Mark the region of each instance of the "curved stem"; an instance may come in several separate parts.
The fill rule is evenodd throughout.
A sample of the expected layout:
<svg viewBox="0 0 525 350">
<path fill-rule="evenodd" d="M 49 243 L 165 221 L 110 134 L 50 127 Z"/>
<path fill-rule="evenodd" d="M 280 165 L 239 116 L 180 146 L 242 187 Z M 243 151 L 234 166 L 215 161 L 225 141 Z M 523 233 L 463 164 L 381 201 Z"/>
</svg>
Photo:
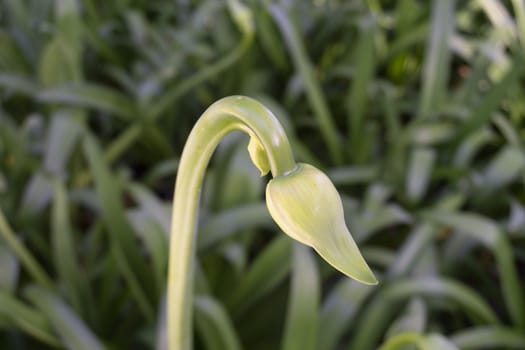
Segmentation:
<svg viewBox="0 0 525 350">
<path fill-rule="evenodd" d="M 252 99 L 239 96 L 232 96 L 220 100 L 206 110 L 196 124 L 189 136 L 181 157 L 175 188 L 173 204 L 170 245 L 170 256 L 168 276 L 168 344 L 170 350 L 191 350 L 192 301 L 196 227 L 196 223 L 200 193 L 205 170 L 214 150 L 224 135 L 234 130 L 241 130 L 257 138 L 267 154 L 273 177 L 284 175 L 296 168 L 289 143 L 280 124 L 270 111 L 261 104 Z"/>
</svg>

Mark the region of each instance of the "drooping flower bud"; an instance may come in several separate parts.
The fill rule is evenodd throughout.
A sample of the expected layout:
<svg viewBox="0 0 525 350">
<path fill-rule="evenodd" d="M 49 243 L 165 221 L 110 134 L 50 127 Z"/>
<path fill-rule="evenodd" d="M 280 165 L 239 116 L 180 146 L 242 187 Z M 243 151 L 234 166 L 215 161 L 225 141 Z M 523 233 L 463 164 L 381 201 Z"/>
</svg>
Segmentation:
<svg viewBox="0 0 525 350">
<path fill-rule="evenodd" d="M 274 178 L 267 184 L 266 197 L 267 206 L 271 215 L 278 225 L 286 234 L 300 242 L 312 247 L 331 265 L 348 276 L 366 284 L 376 284 L 377 280 L 362 256 L 345 223 L 341 199 L 335 187 L 327 176 L 320 170 L 310 165 L 300 163 L 296 170 L 288 174 Z"/>
</svg>

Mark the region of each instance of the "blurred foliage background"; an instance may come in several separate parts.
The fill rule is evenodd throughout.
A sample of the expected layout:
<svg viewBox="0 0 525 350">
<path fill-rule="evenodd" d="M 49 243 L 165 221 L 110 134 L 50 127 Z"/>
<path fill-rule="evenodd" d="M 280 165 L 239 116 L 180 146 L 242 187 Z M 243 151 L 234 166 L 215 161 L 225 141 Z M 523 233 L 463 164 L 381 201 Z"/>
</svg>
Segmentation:
<svg viewBox="0 0 525 350">
<path fill-rule="evenodd" d="M 364 350 L 377 348 L 428 349 L 525 349 L 525 84 L 523 68 L 525 48 L 525 2 L 521 0 L 380 0 L 244 1 L 251 15 L 242 17 L 238 1 L 196 0 L 0 0 L 0 349 L 165 349 L 164 295 L 171 200 L 179 156 L 191 126 L 206 107 L 221 97 L 238 93 L 259 99 L 279 117 L 292 141 L 296 157 L 326 170 L 343 195 L 347 223 L 380 281 L 379 286 L 365 286 L 342 277 L 309 250 L 295 245 L 273 224 L 263 201 L 266 179 L 259 177 L 246 152 L 247 137 L 233 133 L 222 143 L 211 164 L 203 192 L 196 273 L 195 338 L 196 349 Z"/>
</svg>

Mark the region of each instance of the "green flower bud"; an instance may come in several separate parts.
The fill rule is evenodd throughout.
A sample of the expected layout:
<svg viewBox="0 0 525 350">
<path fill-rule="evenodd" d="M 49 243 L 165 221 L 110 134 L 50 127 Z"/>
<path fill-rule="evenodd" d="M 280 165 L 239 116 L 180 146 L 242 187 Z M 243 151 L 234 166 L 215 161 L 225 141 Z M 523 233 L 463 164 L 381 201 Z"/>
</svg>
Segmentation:
<svg viewBox="0 0 525 350">
<path fill-rule="evenodd" d="M 362 256 L 345 223 L 341 199 L 335 187 L 330 180 L 322 171 L 308 164 L 298 164 L 297 169 L 283 176 L 279 176 L 273 179 L 268 183 L 266 191 L 266 202 L 271 215 L 281 229 L 288 235 L 298 241 L 312 247 L 332 266 L 348 276 L 366 284 L 376 284 L 377 280 Z"/>
<path fill-rule="evenodd" d="M 263 147 L 255 135 L 251 135 L 249 143 L 247 148 L 251 159 L 254 164 L 259 170 L 261 172 L 261 176 L 265 176 L 270 170 L 270 164 L 266 153 Z"/>
</svg>

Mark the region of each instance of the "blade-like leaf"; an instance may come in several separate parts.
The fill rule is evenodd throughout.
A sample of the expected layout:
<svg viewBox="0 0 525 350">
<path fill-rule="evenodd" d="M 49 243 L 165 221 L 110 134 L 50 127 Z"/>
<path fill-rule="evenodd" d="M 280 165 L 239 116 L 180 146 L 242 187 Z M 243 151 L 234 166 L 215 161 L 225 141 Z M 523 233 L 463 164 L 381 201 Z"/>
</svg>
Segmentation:
<svg viewBox="0 0 525 350">
<path fill-rule="evenodd" d="M 26 295 L 49 320 L 55 331 L 68 349 L 83 350 L 101 350 L 105 349 L 102 343 L 92 332 L 71 308 L 54 294 L 42 288 L 31 286 L 24 291 Z"/>
<path fill-rule="evenodd" d="M 293 252 L 293 258 L 292 277 L 290 295 L 288 305 L 286 324 L 281 347 L 282 350 L 315 350 L 317 343 L 319 327 L 318 312 L 320 293 L 320 282 L 319 275 L 315 260 L 309 249 L 295 242 Z"/>
<path fill-rule="evenodd" d="M 197 296 L 194 301 L 195 309 L 195 319 L 197 331 L 201 336 L 201 338 L 207 349 L 212 350 L 242 350 L 240 340 L 236 334 L 232 323 L 227 312 L 221 304 L 210 296 Z"/>
<path fill-rule="evenodd" d="M 132 120 L 138 118 L 138 111 L 133 100 L 116 90 L 103 86 L 91 84 L 75 84 L 56 87 L 44 90 L 38 94 L 38 100 L 42 102 L 49 103 L 62 104 L 70 106 L 85 107 L 93 108 L 108 112 L 127 120 Z"/>
<path fill-rule="evenodd" d="M 16 326 L 27 333 L 46 344 L 53 346 L 60 346 L 60 341 L 51 330 L 51 326 L 46 317 L 40 312 L 28 306 L 20 301 L 4 290 L 0 289 L 0 315 L 6 318 L 9 323 Z"/>
<path fill-rule="evenodd" d="M 150 282 L 150 275 L 147 274 L 142 256 L 136 244 L 135 237 L 133 230 L 126 218 L 120 196 L 119 187 L 104 161 L 101 151 L 95 140 L 90 137 L 86 137 L 84 144 L 84 148 L 91 168 L 93 172 L 99 201 L 102 208 L 102 214 L 109 231 L 111 244 L 112 253 L 124 277 L 129 285 L 131 293 L 135 298 L 143 314 L 149 319 L 153 319 L 153 310 L 146 290 L 150 290 L 155 285 Z"/>
</svg>

